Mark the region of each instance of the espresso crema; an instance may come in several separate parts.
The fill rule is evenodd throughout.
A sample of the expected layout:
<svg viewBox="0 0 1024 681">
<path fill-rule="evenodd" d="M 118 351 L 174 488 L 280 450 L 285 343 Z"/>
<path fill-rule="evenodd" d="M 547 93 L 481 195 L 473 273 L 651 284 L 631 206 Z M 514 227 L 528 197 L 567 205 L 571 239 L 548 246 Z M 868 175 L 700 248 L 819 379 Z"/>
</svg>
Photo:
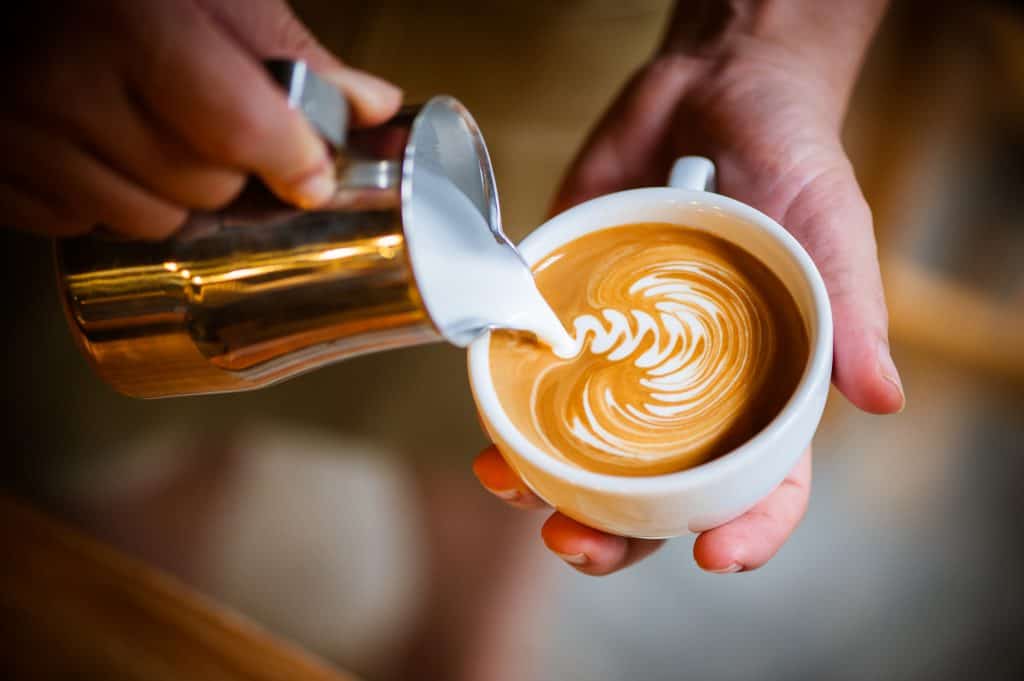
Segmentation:
<svg viewBox="0 0 1024 681">
<path fill-rule="evenodd" d="M 701 231 L 665 224 L 635 224 L 601 230 L 574 240 L 541 260 L 534 268 L 538 288 L 574 338 L 575 355 L 565 359 L 520 333 L 501 331 L 492 334 L 490 350 L 491 373 L 501 404 L 519 430 L 544 451 L 580 468 L 616 475 L 654 475 L 686 469 L 728 452 L 757 434 L 777 415 L 797 387 L 809 354 L 808 335 L 794 299 L 779 279 L 755 257 L 727 241 Z"/>
</svg>

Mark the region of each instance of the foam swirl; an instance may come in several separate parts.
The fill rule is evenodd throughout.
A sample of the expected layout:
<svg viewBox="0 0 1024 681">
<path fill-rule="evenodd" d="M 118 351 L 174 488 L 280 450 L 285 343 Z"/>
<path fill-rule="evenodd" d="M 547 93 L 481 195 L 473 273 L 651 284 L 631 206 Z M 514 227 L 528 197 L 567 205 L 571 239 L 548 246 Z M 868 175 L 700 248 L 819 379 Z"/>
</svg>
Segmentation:
<svg viewBox="0 0 1024 681">
<path fill-rule="evenodd" d="M 665 452 L 691 449 L 715 434 L 744 407 L 743 389 L 756 389 L 764 375 L 762 362 L 773 354 L 776 341 L 774 328 L 765 323 L 764 304 L 743 287 L 734 272 L 712 264 L 682 260 L 665 262 L 632 274 L 637 277 L 627 292 L 640 295 L 652 310 L 604 308 L 599 315 L 587 314 L 576 317 L 573 323 L 578 352 L 589 342 L 589 352 L 612 362 L 628 362 L 643 373 L 631 376 L 639 388 L 640 401 L 630 400 L 615 377 L 626 373 L 622 367 L 613 372 L 586 376 L 578 386 L 579 398 L 564 405 L 572 435 L 621 463 L 621 459 L 644 461 L 665 456 Z M 535 398 L 542 400 L 544 395 L 536 391 Z"/>
<path fill-rule="evenodd" d="M 771 420 L 794 389 L 807 354 L 806 334 L 791 297 L 775 276 L 755 258 L 729 243 L 703 233 L 659 225 L 635 225 L 596 232 L 573 242 L 537 266 L 537 280 L 541 291 L 573 333 L 577 355 L 571 359 L 559 358 L 520 339 L 494 337 L 491 366 L 501 400 L 515 421 L 547 451 L 588 469 L 621 474 L 646 475 L 687 468 L 737 446 Z"/>
</svg>

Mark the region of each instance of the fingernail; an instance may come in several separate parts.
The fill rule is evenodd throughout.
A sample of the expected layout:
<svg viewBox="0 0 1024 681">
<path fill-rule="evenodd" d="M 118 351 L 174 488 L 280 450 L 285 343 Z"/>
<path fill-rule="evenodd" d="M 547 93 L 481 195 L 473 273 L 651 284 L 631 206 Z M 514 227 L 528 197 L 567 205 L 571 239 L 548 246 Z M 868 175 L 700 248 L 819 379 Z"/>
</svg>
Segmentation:
<svg viewBox="0 0 1024 681">
<path fill-rule="evenodd" d="M 738 563 L 733 563 L 724 568 L 718 569 L 709 569 L 705 571 L 715 574 L 726 574 L 737 573 L 743 570 L 743 566 Z"/>
<path fill-rule="evenodd" d="M 307 178 L 294 188 L 295 201 L 300 207 L 308 209 L 320 206 L 329 200 L 335 191 L 335 180 L 332 167 L 329 163 L 324 163 L 324 169 Z"/>
<path fill-rule="evenodd" d="M 587 564 L 589 560 L 585 553 L 567 554 L 556 552 L 552 552 L 564 561 L 575 566 L 582 566 Z"/>
<path fill-rule="evenodd" d="M 502 500 L 510 502 L 515 502 L 520 500 L 522 495 L 520 491 L 515 489 L 507 490 L 495 490 L 487 488 L 491 493 Z"/>
<path fill-rule="evenodd" d="M 905 395 L 899 375 L 891 355 L 890 347 L 885 341 L 881 341 L 879 347 L 878 356 L 879 370 L 883 378 L 894 386 L 899 392 L 901 401 L 899 411 L 902 412 L 905 405 Z"/>
</svg>

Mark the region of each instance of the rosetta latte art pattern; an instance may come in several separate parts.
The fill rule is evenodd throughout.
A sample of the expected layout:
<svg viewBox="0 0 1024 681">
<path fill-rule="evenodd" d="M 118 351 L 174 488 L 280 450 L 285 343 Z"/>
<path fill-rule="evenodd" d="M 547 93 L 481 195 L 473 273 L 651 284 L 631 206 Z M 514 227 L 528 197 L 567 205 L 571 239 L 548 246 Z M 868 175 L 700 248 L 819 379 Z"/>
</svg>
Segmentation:
<svg viewBox="0 0 1024 681">
<path fill-rule="evenodd" d="M 592 447 L 605 461 L 619 465 L 644 464 L 680 453 L 700 449 L 706 440 L 713 439 L 743 412 L 749 393 L 759 390 L 767 374 L 767 360 L 774 354 L 777 341 L 764 300 L 746 288 L 734 270 L 712 263 L 681 259 L 659 263 L 627 274 L 627 295 L 636 298 L 637 306 L 627 309 L 605 308 L 599 315 L 578 315 L 573 324 L 578 350 L 605 357 L 604 366 L 576 374 L 570 400 L 561 405 L 565 424 L 572 436 Z M 545 393 L 534 390 L 535 409 L 545 408 Z"/>
<path fill-rule="evenodd" d="M 697 231 L 661 225 L 636 225 L 599 231 L 570 243 L 536 266 L 538 286 L 575 338 L 577 355 L 561 359 L 545 348 L 510 334 L 496 334 L 492 341 L 492 370 L 501 400 L 516 424 L 546 452 L 587 469 L 623 475 L 648 475 L 684 469 L 730 450 L 756 434 L 778 413 L 799 379 L 807 354 L 807 336 L 791 296 L 774 274 L 752 256 L 725 241 Z"/>
</svg>

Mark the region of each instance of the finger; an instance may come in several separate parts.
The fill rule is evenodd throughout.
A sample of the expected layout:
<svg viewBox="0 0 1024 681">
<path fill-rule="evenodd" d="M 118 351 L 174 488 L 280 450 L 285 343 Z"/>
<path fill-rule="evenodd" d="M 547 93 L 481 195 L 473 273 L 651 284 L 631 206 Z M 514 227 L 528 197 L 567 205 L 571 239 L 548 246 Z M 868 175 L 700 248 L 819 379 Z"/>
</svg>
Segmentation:
<svg viewBox="0 0 1024 681">
<path fill-rule="evenodd" d="M 115 54 L 95 54 L 85 46 L 71 45 L 68 53 L 91 55 L 71 63 L 50 58 L 38 67 L 35 77 L 20 79 L 17 101 L 11 104 L 21 110 L 16 117 L 67 136 L 71 141 L 138 185 L 174 204 L 200 209 L 214 209 L 226 204 L 238 194 L 246 178 L 240 170 L 211 164 L 200 156 L 181 138 L 150 113 L 145 105 L 125 84 L 125 77 Z M 90 26 L 90 32 L 116 34 L 118 26 Z M 96 103 L 101 103 L 102 111 L 98 111 Z"/>
<path fill-rule="evenodd" d="M 65 185 L 70 196 L 81 209 L 83 215 L 95 216 L 94 223 L 101 223 L 117 233 L 132 238 L 151 240 L 164 239 L 177 230 L 185 221 L 188 212 L 181 206 L 170 203 L 134 183 L 81 150 L 74 150 L 66 159 L 73 174 L 67 174 Z"/>
<path fill-rule="evenodd" d="M 491 446 L 483 450 L 476 458 L 473 463 L 473 471 L 483 487 L 493 494 L 507 503 L 518 508 L 529 509 L 545 508 L 547 504 L 526 487 L 519 476 L 508 465 L 495 446 Z"/>
<path fill-rule="evenodd" d="M 662 144 L 671 125 L 676 103 L 694 77 L 699 67 L 698 61 L 681 55 L 661 59 L 633 76 L 597 125 L 573 163 L 554 200 L 551 212 L 557 213 L 592 197 L 631 187 L 661 184 L 674 157 Z"/>
<path fill-rule="evenodd" d="M 546 546 L 568 564 L 584 574 L 599 576 L 610 574 L 633 564 L 654 552 L 664 544 L 664 540 L 647 540 L 621 537 L 593 529 L 557 512 L 547 520 L 542 528 L 542 537 Z"/>
<path fill-rule="evenodd" d="M 0 181 L 0 203 L 3 207 L 3 222 L 5 226 L 49 236 L 63 237 L 79 235 L 89 231 L 91 225 L 62 215 L 55 211 L 51 203 L 36 194 L 20 182 Z"/>
<path fill-rule="evenodd" d="M 89 114 L 89 107 L 57 107 L 56 121 L 72 130 L 79 144 L 87 147 L 102 161 L 144 188 L 170 202 L 193 209 L 214 210 L 227 204 L 241 192 L 246 180 L 245 174 L 237 169 L 212 164 L 191 151 L 190 147 L 174 134 L 169 132 L 140 102 L 134 101 L 117 82 L 95 83 L 87 95 L 107 102 L 105 115 L 100 117 Z"/>
<path fill-rule="evenodd" d="M 344 92 L 352 110 L 354 127 L 367 127 L 381 124 L 395 115 L 402 104 L 403 94 L 401 89 L 392 84 L 364 71 L 347 66 L 339 69 L 323 71 L 323 77 Z"/>
<path fill-rule="evenodd" d="M 291 109 L 283 92 L 271 80 L 259 62 L 192 3 L 134 3 L 157 15 L 145 18 L 153 29 L 142 58 L 129 66 L 130 85 L 154 115 L 212 163 L 258 173 L 268 186 L 283 199 L 304 207 L 318 207 L 330 198 L 335 189 L 334 174 L 325 145 L 298 111 Z"/>
<path fill-rule="evenodd" d="M 23 162 L 7 169 L 8 177 L 32 189 L 38 195 L 45 197 L 52 210 L 64 220 L 70 220 L 74 232 L 81 231 L 81 224 L 91 225 L 102 223 L 116 232 L 133 238 L 163 239 L 177 229 L 184 221 L 186 213 L 183 207 L 167 202 L 129 180 L 62 136 L 49 130 L 45 131 L 14 121 L 4 121 L 8 133 L 0 144 L 0 155 L 6 158 L 20 158 Z M 61 223 L 53 223 L 47 230 L 51 233 L 63 233 L 70 228 Z"/>
<path fill-rule="evenodd" d="M 809 498 L 811 483 L 811 452 L 809 448 L 791 473 L 771 494 L 742 516 L 726 524 L 703 533 L 696 540 L 693 551 L 696 562 L 706 571 L 717 573 L 730 573 L 753 570 L 765 564 L 779 549 L 796 527 L 805 512 Z"/>
<path fill-rule="evenodd" d="M 902 409 L 905 401 L 901 380 L 892 358 L 888 338 L 888 317 L 879 268 L 871 212 L 861 192 L 849 162 L 842 156 L 833 162 L 832 166 L 803 187 L 786 212 L 783 222 L 805 246 L 820 270 L 829 293 L 834 319 L 834 380 L 838 389 L 860 408 L 873 413 L 893 413 Z"/>
<path fill-rule="evenodd" d="M 396 114 L 402 99 L 402 91 L 389 82 L 345 65 L 321 44 L 295 15 L 283 0 L 265 0 L 256 4 L 215 2 L 207 4 L 207 10 L 235 39 L 259 58 L 285 57 L 304 60 L 318 73 L 341 89 L 345 93 L 350 104 L 356 125 L 376 125 Z"/>
</svg>

